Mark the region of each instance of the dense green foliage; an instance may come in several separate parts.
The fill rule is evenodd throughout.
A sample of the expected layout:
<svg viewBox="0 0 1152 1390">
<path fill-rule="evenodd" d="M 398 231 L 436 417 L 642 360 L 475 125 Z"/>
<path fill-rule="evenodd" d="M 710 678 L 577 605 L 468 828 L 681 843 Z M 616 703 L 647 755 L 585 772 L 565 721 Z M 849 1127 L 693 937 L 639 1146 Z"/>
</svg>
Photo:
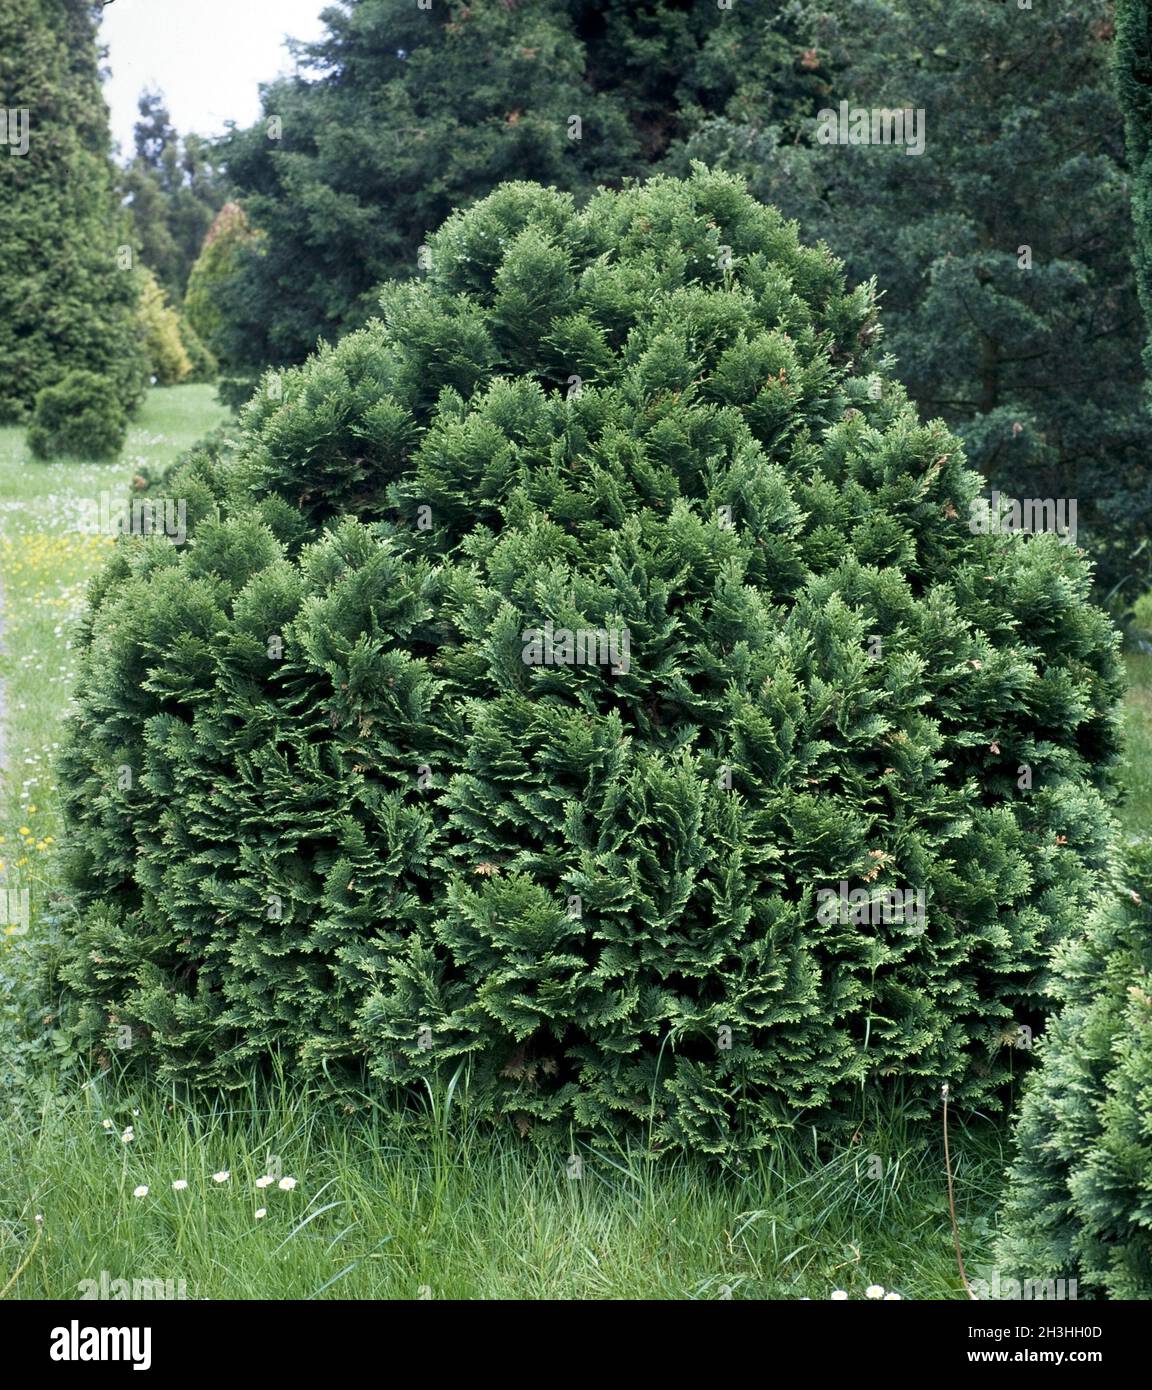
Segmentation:
<svg viewBox="0 0 1152 1390">
<path fill-rule="evenodd" d="M 640 7 L 617 0 L 440 0 L 426 9 L 409 0 L 359 0 L 327 11 L 328 35 L 304 52 L 312 73 L 266 87 L 263 120 L 227 141 L 221 153 L 240 202 L 267 241 L 222 295 L 227 340 L 209 345 L 234 367 L 301 362 L 322 336 L 330 340 L 370 316 L 381 280 L 416 275 L 424 237 L 453 210 L 487 194 L 505 178 L 531 179 L 579 192 L 646 171 L 708 111 L 742 119 L 757 111 L 782 120 L 804 96 L 812 80 L 798 64 L 776 4 L 719 6 L 686 0 L 658 0 Z"/>
<path fill-rule="evenodd" d="M 127 429 L 127 420 L 119 400 L 108 379 L 83 370 L 73 370 L 55 385 L 42 388 L 36 398 L 32 420 L 27 433 L 28 447 L 33 456 L 42 460 L 63 456 L 79 459 L 101 460 L 115 457 L 123 446 Z"/>
<path fill-rule="evenodd" d="M 94 8 L 87 0 L 6 0 L 0 14 L 0 105 L 17 115 L 16 141 L 11 119 L 7 124 L 12 149 L 0 149 L 0 207 L 3 211 L 4 262 L 0 280 L 0 421 L 24 421 L 39 390 L 77 368 L 107 378 L 123 410 L 137 406 L 147 367 L 135 316 L 138 283 L 131 272 L 128 229 L 115 197 L 107 111 L 99 84 Z"/>
<path fill-rule="evenodd" d="M 1101 589 L 1131 604 L 1147 586 L 1152 567 L 1152 421 L 1144 399 L 1141 351 L 1145 332 L 1133 278 L 1131 191 L 1142 223 L 1147 139 L 1147 55 L 1129 64 L 1129 144 L 1137 177 L 1130 184 L 1111 65 L 1112 0 L 1050 0 L 1023 10 L 1015 4 L 837 0 L 812 14 L 811 40 L 830 81 L 828 107 L 909 108 L 922 112 L 923 152 L 910 155 L 902 145 L 819 144 L 813 121 L 799 142 L 762 112 L 744 121 L 705 121 L 678 158 L 697 157 L 747 174 L 753 193 L 799 219 L 804 234 L 822 237 L 845 261 L 851 281 L 877 276 L 897 373 L 925 416 L 941 416 L 961 437 L 971 464 L 1010 496 L 1078 499 L 1080 540 L 1097 564 Z"/>
<path fill-rule="evenodd" d="M 1146 838 L 1129 849 L 1128 902 L 1108 903 L 1088 919 L 1088 930 L 1061 950 L 1056 991 L 1061 1007 L 1044 1040 L 1040 1066 L 1027 1091 L 1017 1131 L 1018 1154 L 1012 1174 L 999 1255 L 1005 1278 L 1077 1279 L 1079 1296 L 1152 1300 L 1152 1001 L 1152 845 Z"/>
<path fill-rule="evenodd" d="M 206 350 L 217 356 L 226 351 L 227 344 L 223 329 L 224 315 L 221 305 L 226 302 L 230 288 L 234 287 L 242 252 L 249 247 L 258 255 L 262 240 L 250 227 L 245 213 L 235 202 L 229 202 L 222 207 L 210 226 L 198 255 L 190 270 L 184 301 L 184 312 L 188 323 Z"/>
<path fill-rule="evenodd" d="M 1132 173 L 1133 257 L 1136 265 L 1138 286 L 1147 322 L 1152 325 L 1152 11 L 1147 0 L 1119 0 L 1116 9 L 1116 39 L 1115 62 L 1121 108 L 1123 112 L 1128 156 Z M 1145 365 L 1152 373 L 1152 332 L 1150 328 L 1149 342 L 1145 348 Z"/>
<path fill-rule="evenodd" d="M 73 884 L 82 912 L 64 974 L 75 1000 L 71 1023 L 95 1041 L 129 1028 L 133 1052 L 200 1080 L 228 1079 L 249 1060 L 288 1050 L 304 1068 L 368 1065 L 377 1077 L 445 1076 L 467 1059 L 475 1103 L 519 1120 L 564 1119 L 599 1129 L 647 1121 L 660 1142 L 711 1150 L 759 1146 L 800 1114 L 841 1123 L 879 1083 L 900 1088 L 911 1116 L 933 1107 L 943 1078 L 963 1103 L 991 1105 L 1020 1062 L 1017 1028 L 1038 1023 L 1049 950 L 1077 929 L 1107 867 L 1118 669 L 1111 625 L 1085 598 L 1089 578 L 1074 549 L 1051 536 L 972 532 L 967 518 L 980 484 L 941 425 L 922 425 L 886 369 L 873 297 L 731 180 L 699 171 L 687 184 L 663 179 L 574 209 L 567 196 L 522 183 L 506 186 L 433 236 L 428 280 L 387 289 L 383 319 L 282 376 L 273 374 L 245 413 L 238 461 L 200 454 L 172 482 L 189 513 L 190 545 L 125 541 L 95 588 L 63 774 Z M 528 631 L 544 627 L 627 630 L 627 662 L 526 665 Z M 816 895 L 843 882 L 872 895 L 923 889 L 923 921 L 820 920 Z"/>
<path fill-rule="evenodd" d="M 877 276 L 898 374 L 925 417 L 940 416 L 960 435 L 973 466 L 1010 496 L 1076 499 L 1079 536 L 1096 563 L 1097 592 L 1119 610 L 1131 604 L 1152 580 L 1152 428 L 1139 361 L 1145 334 L 1132 269 L 1132 198 L 1141 220 L 1143 2 L 1121 12 L 1119 55 L 1134 179 L 1128 177 L 1114 78 L 1112 0 L 1058 0 L 1025 10 L 1014 4 L 838 0 L 820 6 L 589 3 L 585 0 L 479 0 L 422 10 L 405 0 L 355 0 L 330 16 L 327 39 L 305 51 L 312 70 L 267 88 L 264 120 L 227 141 L 221 155 L 242 205 L 261 234 L 209 291 L 216 320 L 206 341 L 244 384 L 229 394 L 239 400 L 265 364 L 299 363 L 315 345 L 364 322 L 381 279 L 417 275 L 427 230 L 509 177 L 535 178 L 582 196 L 658 166 L 682 174 L 694 158 L 747 175 L 754 194 L 800 220 L 803 235 L 826 239 L 854 282 Z M 817 144 L 815 116 L 841 103 L 922 111 L 926 145 L 915 157 L 895 147 Z M 581 139 L 569 139 L 570 118 L 579 116 Z"/>
</svg>

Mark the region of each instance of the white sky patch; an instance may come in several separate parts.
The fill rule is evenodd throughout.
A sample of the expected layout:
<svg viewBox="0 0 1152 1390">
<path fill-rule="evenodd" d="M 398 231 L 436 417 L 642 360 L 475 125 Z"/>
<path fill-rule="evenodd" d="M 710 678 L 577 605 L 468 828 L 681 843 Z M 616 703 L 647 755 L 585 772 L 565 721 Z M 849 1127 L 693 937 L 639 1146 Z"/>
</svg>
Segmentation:
<svg viewBox="0 0 1152 1390">
<path fill-rule="evenodd" d="M 103 89 L 111 110 L 113 138 L 125 159 L 132 153 L 137 98 L 143 88 L 157 88 L 165 93 L 173 124 L 182 135 L 191 131 L 204 135 L 222 134 L 229 119 L 246 127 L 260 116 L 259 85 L 295 70 L 284 39 L 317 40 L 326 31 L 318 16 L 330 0 L 113 0 L 104 9 L 99 41 L 109 49 L 106 64 L 112 72 Z"/>
</svg>

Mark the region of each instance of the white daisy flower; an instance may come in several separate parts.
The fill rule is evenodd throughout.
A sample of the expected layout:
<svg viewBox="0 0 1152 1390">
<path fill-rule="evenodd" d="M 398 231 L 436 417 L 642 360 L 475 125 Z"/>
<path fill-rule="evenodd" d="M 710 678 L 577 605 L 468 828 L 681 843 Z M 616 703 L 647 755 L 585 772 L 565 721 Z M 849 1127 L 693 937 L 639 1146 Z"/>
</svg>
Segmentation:
<svg viewBox="0 0 1152 1390">
<path fill-rule="evenodd" d="M 113 1128 L 113 1121 L 109 1118 L 105 1118 L 102 1122 L 102 1126 L 105 1130 L 109 1130 Z"/>
<path fill-rule="evenodd" d="M 134 1190 L 133 1195 L 137 1198 L 142 1198 L 147 1196 L 149 1192 L 148 1186 L 144 1185 L 139 1185 Z"/>
<path fill-rule="evenodd" d="M 830 1297 L 832 1301 L 843 1301 L 847 1300 L 849 1296 L 847 1292 L 843 1290 L 838 1289 L 833 1291 Z"/>
<path fill-rule="evenodd" d="M 267 1187 L 272 1184 L 275 1180 L 272 1176 L 265 1175 L 256 1180 L 255 1185 L 259 1190 Z"/>
<path fill-rule="evenodd" d="M 212 1177 L 213 1181 L 219 1184 L 228 1181 L 230 1177 L 230 1172 L 227 1170 L 222 1170 L 213 1174 Z"/>
<path fill-rule="evenodd" d="M 187 1189 L 188 1185 L 187 1180 L 180 1179 L 173 1181 L 172 1185 L 173 1191 L 181 1191 Z"/>
<path fill-rule="evenodd" d="M 293 1177 L 284 1177 L 279 1181 L 278 1185 L 281 1190 L 288 1191 L 292 1190 L 297 1184 L 297 1180 Z"/>
<path fill-rule="evenodd" d="M 902 1297 L 898 1292 L 892 1291 L 884 1294 L 884 1301 L 901 1301 Z"/>
<path fill-rule="evenodd" d="M 874 1284 L 867 1287 L 865 1291 L 865 1296 L 870 1299 L 878 1300 L 883 1298 L 885 1293 L 883 1286 Z"/>
<path fill-rule="evenodd" d="M 255 1215 L 255 1220 L 263 1219 L 267 1214 L 267 1208 L 261 1208 L 256 1210 Z"/>
</svg>

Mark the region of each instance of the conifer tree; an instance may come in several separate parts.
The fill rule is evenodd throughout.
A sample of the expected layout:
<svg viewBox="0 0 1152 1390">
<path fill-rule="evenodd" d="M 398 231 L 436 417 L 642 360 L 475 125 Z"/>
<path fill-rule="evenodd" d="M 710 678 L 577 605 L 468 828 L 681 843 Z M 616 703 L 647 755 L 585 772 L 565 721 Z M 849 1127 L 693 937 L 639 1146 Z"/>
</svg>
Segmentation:
<svg viewBox="0 0 1152 1390">
<path fill-rule="evenodd" d="M 407 0 L 353 0 L 325 14 L 329 33 L 316 45 L 300 47 L 304 74 L 266 87 L 262 121 L 227 140 L 221 152 L 238 200 L 266 242 L 246 257 L 243 277 L 219 298 L 228 333 L 218 349 L 228 362 L 256 374 L 267 364 L 299 363 L 322 338 L 331 340 L 370 317 L 381 281 L 417 275 L 424 237 L 447 216 L 510 178 L 532 179 L 581 193 L 645 172 L 708 111 L 741 117 L 756 109 L 783 120 L 803 100 L 811 79 L 797 64 L 779 5 L 717 5 L 660 0 L 638 7 L 620 0 L 438 0 L 424 7 Z"/>
<path fill-rule="evenodd" d="M 997 1255 L 1002 1279 L 1063 1282 L 1080 1298 L 1152 1300 L 1152 1129 L 1152 991 L 1152 843 L 1140 836 L 1127 846 L 1120 879 L 1125 887 L 1119 898 L 1107 897 L 1087 920 L 1084 935 L 1072 938 L 1058 953 L 1053 991 L 1059 1009 L 1039 1047 L 1040 1067 L 1029 1080 L 1015 1132 L 1015 1151 Z M 1149 135 L 1152 46 L 1145 0 L 1122 0 L 1117 11 L 1117 66 L 1131 171 L 1137 271 L 1146 314 L 1149 309 Z"/>
<path fill-rule="evenodd" d="M 243 252 L 248 248 L 260 255 L 262 240 L 251 228 L 242 208 L 234 202 L 228 202 L 222 207 L 210 226 L 197 257 L 190 270 L 184 302 L 185 315 L 191 327 L 210 351 L 225 358 L 227 365 L 236 366 L 235 360 L 227 358 L 227 346 L 231 335 L 226 329 L 222 306 L 241 293 L 237 280 Z"/>
<path fill-rule="evenodd" d="M 143 268 L 140 273 L 143 284 L 139 311 L 152 373 L 158 384 L 166 386 L 180 383 L 192 374 L 193 364 L 183 340 L 180 316 L 168 302 L 165 292 L 149 269 Z"/>
<path fill-rule="evenodd" d="M 23 420 L 39 390 L 77 369 L 108 379 L 123 410 L 138 404 L 147 366 L 135 316 L 139 285 L 133 273 L 128 231 L 115 196 L 107 109 L 100 90 L 94 7 L 86 0 L 6 0 L 0 15 L 0 107 L 6 113 L 7 148 L 0 148 L 0 195 L 5 241 L 0 271 L 0 421 Z"/>
<path fill-rule="evenodd" d="M 170 484 L 186 511 L 189 545 L 127 539 L 95 585 L 62 774 L 79 919 L 63 968 L 74 1027 L 96 1042 L 129 1028 L 134 1057 L 154 1056 L 165 1073 L 219 1081 L 275 1051 L 311 1068 L 411 1083 L 468 1068 L 474 1106 L 518 1123 L 569 1122 L 598 1133 L 646 1124 L 660 1143 L 718 1153 L 760 1147 L 798 1120 L 841 1125 L 893 1087 L 912 1117 L 930 1112 L 946 1079 L 958 1103 L 994 1107 L 1025 1060 L 1020 1031 L 1041 1027 L 1049 952 L 1077 932 L 1108 877 L 1120 675 L 1114 630 L 1086 598 L 1090 576 L 1071 544 L 977 525 L 979 480 L 942 424 L 922 424 L 890 373 L 872 289 L 846 290 L 840 265 L 729 178 L 701 170 L 575 203 L 557 190 L 508 183 L 430 237 L 427 278 L 386 288 L 381 319 L 265 383 L 244 412 L 237 458 L 198 453 Z"/>
<path fill-rule="evenodd" d="M 1132 181 L 1132 212 L 1134 228 L 1134 253 L 1140 293 L 1146 320 L 1152 324 L 1152 13 L 1146 0 L 1120 0 L 1117 5 L 1116 68 L 1121 109 L 1124 116 L 1127 149 Z M 1152 372 L 1152 346 L 1145 345 L 1145 367 Z"/>
<path fill-rule="evenodd" d="M 1131 266 L 1132 226 L 1122 129 L 1112 72 L 1113 0 L 1048 0 L 1024 9 L 1014 3 L 953 4 L 951 0 L 834 0 L 812 9 L 809 30 L 818 70 L 830 84 L 822 109 L 920 111 L 923 151 L 909 154 L 907 144 L 818 143 L 815 119 L 798 141 L 768 118 L 705 122 L 671 166 L 693 156 L 747 173 L 753 192 L 799 219 L 807 236 L 824 238 L 847 265 L 850 282 L 877 277 L 898 374 L 925 416 L 940 416 L 961 435 L 970 461 L 996 489 L 1017 498 L 1076 498 L 1081 536 L 1097 564 L 1100 591 L 1130 604 L 1146 589 L 1152 573 L 1152 430 L 1140 361 L 1145 332 Z M 1140 171 L 1149 127 L 1136 116 L 1148 96 L 1137 43 L 1144 3 L 1134 3 L 1121 35 L 1138 234 L 1143 213 Z"/>
</svg>

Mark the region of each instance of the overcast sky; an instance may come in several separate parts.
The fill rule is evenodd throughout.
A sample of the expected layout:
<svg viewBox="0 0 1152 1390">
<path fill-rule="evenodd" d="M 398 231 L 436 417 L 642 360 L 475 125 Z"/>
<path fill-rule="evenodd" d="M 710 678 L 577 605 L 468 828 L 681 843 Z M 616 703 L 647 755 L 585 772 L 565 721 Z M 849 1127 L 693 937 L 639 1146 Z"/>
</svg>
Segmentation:
<svg viewBox="0 0 1152 1390">
<path fill-rule="evenodd" d="M 104 8 L 100 37 L 108 49 L 109 80 L 105 83 L 105 97 L 111 109 L 113 138 L 130 154 L 137 99 L 143 87 L 159 88 L 166 94 L 174 126 L 182 133 L 218 134 L 230 118 L 247 125 L 259 115 L 258 85 L 294 68 L 284 42 L 286 36 L 310 41 L 324 32 L 318 16 L 329 0 L 114 0 Z"/>
</svg>

